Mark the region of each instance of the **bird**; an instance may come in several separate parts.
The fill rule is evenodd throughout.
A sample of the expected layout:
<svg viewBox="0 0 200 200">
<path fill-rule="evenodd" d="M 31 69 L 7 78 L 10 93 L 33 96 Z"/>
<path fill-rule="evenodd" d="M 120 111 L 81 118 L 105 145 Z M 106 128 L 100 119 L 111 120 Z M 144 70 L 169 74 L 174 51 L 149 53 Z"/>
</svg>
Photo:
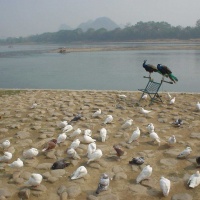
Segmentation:
<svg viewBox="0 0 200 200">
<path fill-rule="evenodd" d="M 57 139 L 57 144 L 61 143 L 65 141 L 67 137 L 65 132 L 60 134 L 59 135 Z"/>
<path fill-rule="evenodd" d="M 137 158 L 133 158 L 131 159 L 133 160 L 129 161 L 129 165 L 130 164 L 142 165 L 143 164 L 145 160 L 144 157 L 135 157 Z"/>
<path fill-rule="evenodd" d="M 97 141 L 91 137 L 87 135 L 84 135 L 83 138 L 85 140 L 82 140 L 86 143 L 91 143 Z"/>
<path fill-rule="evenodd" d="M 100 133 L 101 141 L 104 142 L 105 142 L 107 133 L 107 130 L 105 128 L 101 128 Z"/>
<path fill-rule="evenodd" d="M 149 123 L 151 124 L 148 124 L 146 128 L 147 128 L 148 132 L 150 133 L 155 130 L 153 123 Z"/>
<path fill-rule="evenodd" d="M 200 174 L 198 170 L 195 174 L 191 175 L 187 183 L 190 188 L 194 188 L 198 186 L 200 183 Z"/>
<path fill-rule="evenodd" d="M 24 185 L 36 187 L 39 186 L 42 181 L 43 178 L 41 174 L 33 173 L 32 173 L 28 181 L 24 183 L 26 184 Z"/>
<path fill-rule="evenodd" d="M 145 93 L 142 97 L 142 99 L 146 100 L 148 97 L 147 93 L 146 95 Z"/>
<path fill-rule="evenodd" d="M 197 168 L 198 167 L 200 167 L 200 156 L 198 157 L 196 157 Z"/>
<path fill-rule="evenodd" d="M 160 187 L 162 191 L 162 192 L 165 197 L 168 196 L 170 189 L 170 187 L 171 183 L 170 185 L 170 180 L 162 176 L 161 175 L 160 182 Z"/>
<path fill-rule="evenodd" d="M 171 104 L 171 105 L 175 103 L 175 97 L 174 97 L 170 100 L 169 104 Z"/>
<path fill-rule="evenodd" d="M 67 125 L 62 129 L 63 130 L 61 131 L 66 133 L 72 131 L 70 130 L 74 130 L 73 129 L 72 125 L 68 125 L 70 124 Z"/>
<path fill-rule="evenodd" d="M 86 129 L 84 132 L 84 135 L 91 136 L 92 135 L 92 131 L 90 129 Z"/>
<path fill-rule="evenodd" d="M 122 129 L 126 129 L 130 127 L 132 125 L 133 121 L 132 119 L 129 119 L 125 121 L 125 122 L 121 127 Z"/>
<path fill-rule="evenodd" d="M 70 122 L 70 123 L 73 122 L 80 120 L 82 116 L 82 114 L 77 114 Z"/>
<path fill-rule="evenodd" d="M 196 107 L 199 112 L 200 110 L 200 103 L 198 102 L 197 101 Z"/>
<path fill-rule="evenodd" d="M 137 140 L 140 136 L 140 129 L 137 127 L 135 131 L 134 130 L 128 142 L 129 144 L 133 142 L 133 141 L 137 141 Z"/>
<path fill-rule="evenodd" d="M 70 163 L 65 161 L 66 160 L 61 160 L 54 162 L 52 166 L 51 165 L 51 170 L 62 169 L 63 169 L 68 166 L 70 165 Z"/>
<path fill-rule="evenodd" d="M 29 108 L 34 109 L 37 107 L 37 103 L 33 103 L 31 107 Z"/>
<path fill-rule="evenodd" d="M 178 158 L 185 158 L 190 155 L 190 154 L 192 150 L 190 147 L 185 147 L 187 148 L 183 150 L 177 157 Z"/>
<path fill-rule="evenodd" d="M 113 120 L 113 116 L 111 115 L 107 115 L 107 117 L 104 122 L 104 124 L 107 124 L 112 122 Z"/>
<path fill-rule="evenodd" d="M 141 107 L 140 109 L 141 113 L 146 115 L 152 111 L 146 110 L 145 109 Z"/>
<path fill-rule="evenodd" d="M 23 151 L 23 157 L 27 159 L 29 159 L 33 158 L 37 156 L 39 152 L 38 149 L 34 148 L 33 148 Z"/>
<path fill-rule="evenodd" d="M 4 140 L 6 141 L 3 141 L 0 145 L 3 149 L 5 149 L 9 148 L 11 144 L 9 140 Z"/>
<path fill-rule="evenodd" d="M 86 168 L 83 166 L 81 166 L 77 168 L 76 171 L 75 171 L 72 173 L 71 178 L 73 180 L 81 178 L 85 176 L 86 174 L 87 176 L 87 172 L 88 173 Z"/>
<path fill-rule="evenodd" d="M 69 136 L 70 138 L 75 137 L 81 134 L 81 132 L 82 132 L 80 128 L 77 129 Z"/>
<path fill-rule="evenodd" d="M 68 122 L 66 121 L 61 121 L 58 125 L 59 128 L 63 128 L 68 125 Z"/>
<path fill-rule="evenodd" d="M 68 148 L 67 151 L 68 158 L 69 157 L 75 159 L 75 160 L 80 159 L 80 157 L 76 151 L 76 150 L 72 148 Z"/>
<path fill-rule="evenodd" d="M 167 97 L 170 101 L 172 98 L 171 96 L 168 91 L 167 96 Z"/>
<path fill-rule="evenodd" d="M 115 150 L 117 154 L 117 156 L 120 158 L 123 154 L 124 156 L 124 151 L 121 147 L 120 145 L 113 145 L 113 147 Z"/>
<path fill-rule="evenodd" d="M 42 151 L 43 152 L 51 150 L 55 148 L 57 143 L 57 139 L 51 139 L 51 140 L 44 144 Z"/>
<path fill-rule="evenodd" d="M 180 127 L 183 123 L 182 119 L 176 119 L 173 123 L 174 125 Z"/>
<path fill-rule="evenodd" d="M 119 94 L 118 97 L 122 99 L 128 98 L 127 97 L 127 96 L 123 94 Z"/>
<path fill-rule="evenodd" d="M 20 168 L 24 166 L 23 161 L 19 158 L 15 161 L 14 161 L 10 164 L 7 165 L 10 166 L 12 168 Z"/>
<path fill-rule="evenodd" d="M 97 149 L 92 153 L 87 155 L 89 156 L 87 156 L 88 158 L 87 164 L 88 164 L 92 161 L 94 161 L 100 159 L 102 156 L 103 155 L 101 149 Z"/>
<path fill-rule="evenodd" d="M 150 137 L 152 140 L 152 142 L 157 142 L 160 147 L 160 142 L 161 142 L 159 137 L 157 133 L 153 131 L 150 133 Z"/>
<path fill-rule="evenodd" d="M 98 194 L 103 191 L 106 191 L 108 189 L 110 181 L 109 176 L 107 174 L 103 173 L 100 178 L 98 186 L 96 192 L 96 194 Z"/>
<path fill-rule="evenodd" d="M 172 72 L 167 66 L 160 64 L 157 65 L 158 72 L 162 74 L 163 75 L 163 79 L 164 81 L 164 76 L 166 76 L 170 78 L 174 83 L 178 82 L 177 76 L 176 78 L 172 73 Z"/>
<path fill-rule="evenodd" d="M 144 180 L 149 178 L 151 176 L 152 172 L 152 167 L 150 165 L 146 165 L 148 166 L 144 167 L 140 174 L 138 175 L 136 179 L 136 183 L 139 183 Z"/>
<path fill-rule="evenodd" d="M 96 152 L 96 144 L 97 143 L 93 142 L 89 144 L 88 143 L 87 154 L 88 155 L 89 155 L 93 153 L 95 150 Z"/>
<path fill-rule="evenodd" d="M 175 144 L 176 142 L 176 140 L 175 135 L 172 135 L 168 140 L 168 144 L 171 146 Z"/>
<path fill-rule="evenodd" d="M 12 159 L 12 153 L 8 152 L 4 152 L 4 155 L 0 157 L 0 162 L 7 162 Z"/>
<path fill-rule="evenodd" d="M 78 148 L 80 144 L 80 140 L 78 139 L 75 140 L 71 143 L 70 148 L 77 149 Z"/>
<path fill-rule="evenodd" d="M 93 117 L 99 117 L 101 114 L 101 109 L 99 109 L 93 113 L 92 116 Z"/>
<path fill-rule="evenodd" d="M 148 72 L 149 72 L 149 77 L 151 77 L 151 73 L 156 72 L 159 70 L 156 68 L 157 67 L 151 64 L 146 64 L 147 60 L 144 60 L 143 64 L 143 68 Z"/>
</svg>

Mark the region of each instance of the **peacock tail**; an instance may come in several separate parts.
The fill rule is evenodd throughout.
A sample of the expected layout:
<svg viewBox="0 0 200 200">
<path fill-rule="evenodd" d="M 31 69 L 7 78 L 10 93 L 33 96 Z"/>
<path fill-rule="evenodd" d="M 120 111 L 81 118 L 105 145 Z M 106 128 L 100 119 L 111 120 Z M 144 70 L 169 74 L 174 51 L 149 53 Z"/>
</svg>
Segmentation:
<svg viewBox="0 0 200 200">
<path fill-rule="evenodd" d="M 171 73 L 170 75 L 169 73 L 169 77 L 175 84 L 178 80 L 177 77 L 176 77 Z"/>
</svg>

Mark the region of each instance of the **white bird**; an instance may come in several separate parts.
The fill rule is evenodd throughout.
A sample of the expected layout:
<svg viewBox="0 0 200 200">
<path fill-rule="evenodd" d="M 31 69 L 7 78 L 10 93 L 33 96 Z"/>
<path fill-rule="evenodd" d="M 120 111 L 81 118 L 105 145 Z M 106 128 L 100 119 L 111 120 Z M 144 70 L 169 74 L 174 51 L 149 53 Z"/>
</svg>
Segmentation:
<svg viewBox="0 0 200 200">
<path fill-rule="evenodd" d="M 170 94 L 169 93 L 168 91 L 167 96 L 170 101 L 172 98 Z"/>
<path fill-rule="evenodd" d="M 173 135 L 168 139 L 168 143 L 170 146 L 175 144 L 176 142 L 176 140 L 175 135 Z"/>
<path fill-rule="evenodd" d="M 190 154 L 192 150 L 190 147 L 185 147 L 187 148 L 183 150 L 177 157 L 178 158 L 185 158 L 190 155 Z"/>
<path fill-rule="evenodd" d="M 161 142 L 159 137 L 157 133 L 153 131 L 150 133 L 150 137 L 152 140 L 152 142 L 157 142 L 160 147 L 160 142 Z"/>
<path fill-rule="evenodd" d="M 70 147 L 67 151 L 68 158 L 69 157 L 75 159 L 80 159 L 80 157 L 76 151 L 75 149 L 71 148 Z"/>
<path fill-rule="evenodd" d="M 81 134 L 81 129 L 79 128 L 75 130 L 69 137 L 75 137 Z"/>
<path fill-rule="evenodd" d="M 106 191 L 107 190 L 109 186 L 110 180 L 108 175 L 104 173 L 104 174 L 101 175 L 97 190 L 96 189 L 96 194 L 98 194 L 102 191 Z"/>
<path fill-rule="evenodd" d="M 161 175 L 160 182 L 160 187 L 163 193 L 163 194 L 165 197 L 168 196 L 170 189 L 170 184 L 171 186 L 170 181 L 170 180 L 162 176 Z"/>
<path fill-rule="evenodd" d="M 23 162 L 19 157 L 18 159 L 10 164 L 7 165 L 10 166 L 12 168 L 20 168 L 24 166 Z"/>
<path fill-rule="evenodd" d="M 96 141 L 96 140 L 91 137 L 87 135 L 84 135 L 83 138 L 85 143 L 92 143 Z"/>
<path fill-rule="evenodd" d="M 87 176 L 87 169 L 83 166 L 79 166 L 81 167 L 77 168 L 77 170 L 73 172 L 73 175 L 72 173 L 71 178 L 72 180 L 81 178 L 85 176 L 86 174 Z"/>
<path fill-rule="evenodd" d="M 88 154 L 88 157 L 89 161 L 88 159 L 87 164 L 88 164 L 92 161 L 100 159 L 102 156 L 103 155 L 101 149 L 98 149 L 93 152 L 94 153 Z"/>
<path fill-rule="evenodd" d="M 143 168 L 143 169 L 136 179 L 136 183 L 139 183 L 143 180 L 147 179 L 151 176 L 152 172 L 152 167 L 149 165 L 147 165 L 147 166 Z"/>
<path fill-rule="evenodd" d="M 24 183 L 26 184 L 24 185 L 36 187 L 39 186 L 42 181 L 43 178 L 42 175 L 35 173 L 31 174 L 31 175 L 28 181 Z"/>
<path fill-rule="evenodd" d="M 121 127 L 122 129 L 126 129 L 130 127 L 132 125 L 133 121 L 132 119 L 128 119 L 130 120 L 126 120 L 126 121 Z"/>
<path fill-rule="evenodd" d="M 84 135 L 91 136 L 92 135 L 92 131 L 90 129 L 86 129 L 84 132 Z"/>
<path fill-rule="evenodd" d="M 100 135 L 102 142 L 105 142 L 107 133 L 107 130 L 105 128 L 101 128 L 100 133 Z"/>
<path fill-rule="evenodd" d="M 135 131 L 134 130 L 131 136 L 131 137 L 128 142 L 129 144 L 133 142 L 133 141 L 137 141 L 137 140 L 140 136 L 140 129 L 137 127 Z"/>
<path fill-rule="evenodd" d="M 146 115 L 152 111 L 146 110 L 145 109 L 141 107 L 140 109 L 141 113 Z"/>
<path fill-rule="evenodd" d="M 107 124 L 112 122 L 113 120 L 113 116 L 111 115 L 107 115 L 107 117 L 104 122 L 104 124 Z"/>
<path fill-rule="evenodd" d="M 12 159 L 12 153 L 8 152 L 4 152 L 4 155 L 0 157 L 0 162 L 7 162 Z"/>
<path fill-rule="evenodd" d="M 200 174 L 198 170 L 195 174 L 191 175 L 187 183 L 190 188 L 194 188 L 198 186 L 200 183 Z"/>
<path fill-rule="evenodd" d="M 68 122 L 66 121 L 61 121 L 58 125 L 59 128 L 63 128 L 68 125 Z"/>
<path fill-rule="evenodd" d="M 197 101 L 196 107 L 199 112 L 200 110 L 200 103 L 198 102 Z"/>
<path fill-rule="evenodd" d="M 97 143 L 93 142 L 89 144 L 88 143 L 87 154 L 88 155 L 89 155 L 96 151 L 96 144 Z"/>
<path fill-rule="evenodd" d="M 92 117 L 99 117 L 101 114 L 101 109 L 98 109 L 97 111 L 93 113 Z"/>
<path fill-rule="evenodd" d="M 123 94 L 119 94 L 118 97 L 122 99 L 128 98 L 127 97 L 127 96 Z"/>
<path fill-rule="evenodd" d="M 78 139 L 75 140 L 71 143 L 70 148 L 77 149 L 78 148 L 80 144 L 80 140 Z"/>
<path fill-rule="evenodd" d="M 66 133 L 72 131 L 70 130 L 74 130 L 73 129 L 72 125 L 67 125 L 62 129 L 63 130 L 61 131 Z"/>
<path fill-rule="evenodd" d="M 149 123 L 151 124 L 148 124 L 146 128 L 147 128 L 148 132 L 150 133 L 154 131 L 154 127 L 153 123 Z"/>
<path fill-rule="evenodd" d="M 37 103 L 33 103 L 31 107 L 31 109 L 33 109 L 37 107 Z"/>
<path fill-rule="evenodd" d="M 1 143 L 1 147 L 4 149 L 6 149 L 11 146 L 9 145 L 11 144 L 9 140 L 6 140 Z"/>
<path fill-rule="evenodd" d="M 37 156 L 39 152 L 38 149 L 34 148 L 30 148 L 32 149 L 25 150 L 23 153 L 23 157 L 29 159 Z"/>
<path fill-rule="evenodd" d="M 64 142 L 65 141 L 67 137 L 65 132 L 60 134 L 59 135 L 57 139 L 57 142 L 58 144 Z"/>
<path fill-rule="evenodd" d="M 147 93 L 146 95 L 145 93 L 142 97 L 142 99 L 146 100 L 148 97 Z"/>
<path fill-rule="evenodd" d="M 175 102 L 175 97 L 170 100 L 170 104 L 174 104 Z"/>
</svg>

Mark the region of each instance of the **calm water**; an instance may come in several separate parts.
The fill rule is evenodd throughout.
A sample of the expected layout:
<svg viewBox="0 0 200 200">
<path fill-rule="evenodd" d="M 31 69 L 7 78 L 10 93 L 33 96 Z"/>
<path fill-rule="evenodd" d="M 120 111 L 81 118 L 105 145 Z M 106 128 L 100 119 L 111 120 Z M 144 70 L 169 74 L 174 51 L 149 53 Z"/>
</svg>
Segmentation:
<svg viewBox="0 0 200 200">
<path fill-rule="evenodd" d="M 21 46 L 13 46 L 12 48 L 8 48 L 8 46 L 0 46 L 0 88 L 42 89 L 76 89 L 80 90 L 85 89 L 110 90 L 129 90 L 134 91 L 140 88 L 144 88 L 148 80 L 143 78 L 144 75 L 148 75 L 142 66 L 143 60 L 147 59 L 149 63 L 156 65 L 160 63 L 167 65 L 171 69 L 173 73 L 179 80 L 177 84 L 170 85 L 165 82 L 160 90 L 164 91 L 191 92 L 200 92 L 200 81 L 199 77 L 200 73 L 200 50 L 150 50 L 128 51 L 88 52 L 79 52 L 63 54 L 55 53 L 47 53 L 48 50 L 60 47 L 59 45 L 25 45 Z M 128 46 L 141 46 L 147 44 L 141 43 L 115 43 L 107 45 Z M 161 75 L 154 73 L 152 77 L 157 81 L 161 81 Z M 86 47 L 89 45 L 83 45 L 80 47 Z M 98 44 L 94 46 L 101 46 Z"/>
</svg>

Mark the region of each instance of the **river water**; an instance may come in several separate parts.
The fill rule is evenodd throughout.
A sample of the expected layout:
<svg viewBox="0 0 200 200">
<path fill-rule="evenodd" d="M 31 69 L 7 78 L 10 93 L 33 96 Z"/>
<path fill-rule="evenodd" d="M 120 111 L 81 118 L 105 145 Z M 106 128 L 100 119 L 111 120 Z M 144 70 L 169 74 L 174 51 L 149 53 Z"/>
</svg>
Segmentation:
<svg viewBox="0 0 200 200">
<path fill-rule="evenodd" d="M 200 92 L 200 50 L 144 50 L 110 51 L 84 52 L 73 52 L 64 54 L 56 53 L 50 53 L 47 51 L 60 47 L 60 45 L 16 45 L 12 46 L 0 46 L 0 88 L 19 89 L 62 89 L 81 90 L 85 89 L 92 90 L 124 90 L 135 91 L 140 88 L 144 88 L 148 80 L 143 78 L 143 76 L 149 76 L 142 66 L 143 60 L 147 59 L 147 63 L 150 63 L 156 65 L 160 63 L 168 66 L 179 81 L 175 84 L 170 84 L 164 83 L 161 88 L 161 91 L 192 92 Z M 118 44 L 114 43 L 109 45 L 126 47 L 141 46 L 147 45 L 144 43 L 122 43 Z M 154 73 L 152 76 L 154 80 L 159 82 L 162 78 L 160 74 Z M 101 46 L 101 44 L 97 44 L 92 46 L 93 47 Z M 84 48 L 90 45 L 81 45 Z M 76 47 L 81 46 L 76 44 Z M 70 47 L 74 47 L 72 44 Z"/>
</svg>

